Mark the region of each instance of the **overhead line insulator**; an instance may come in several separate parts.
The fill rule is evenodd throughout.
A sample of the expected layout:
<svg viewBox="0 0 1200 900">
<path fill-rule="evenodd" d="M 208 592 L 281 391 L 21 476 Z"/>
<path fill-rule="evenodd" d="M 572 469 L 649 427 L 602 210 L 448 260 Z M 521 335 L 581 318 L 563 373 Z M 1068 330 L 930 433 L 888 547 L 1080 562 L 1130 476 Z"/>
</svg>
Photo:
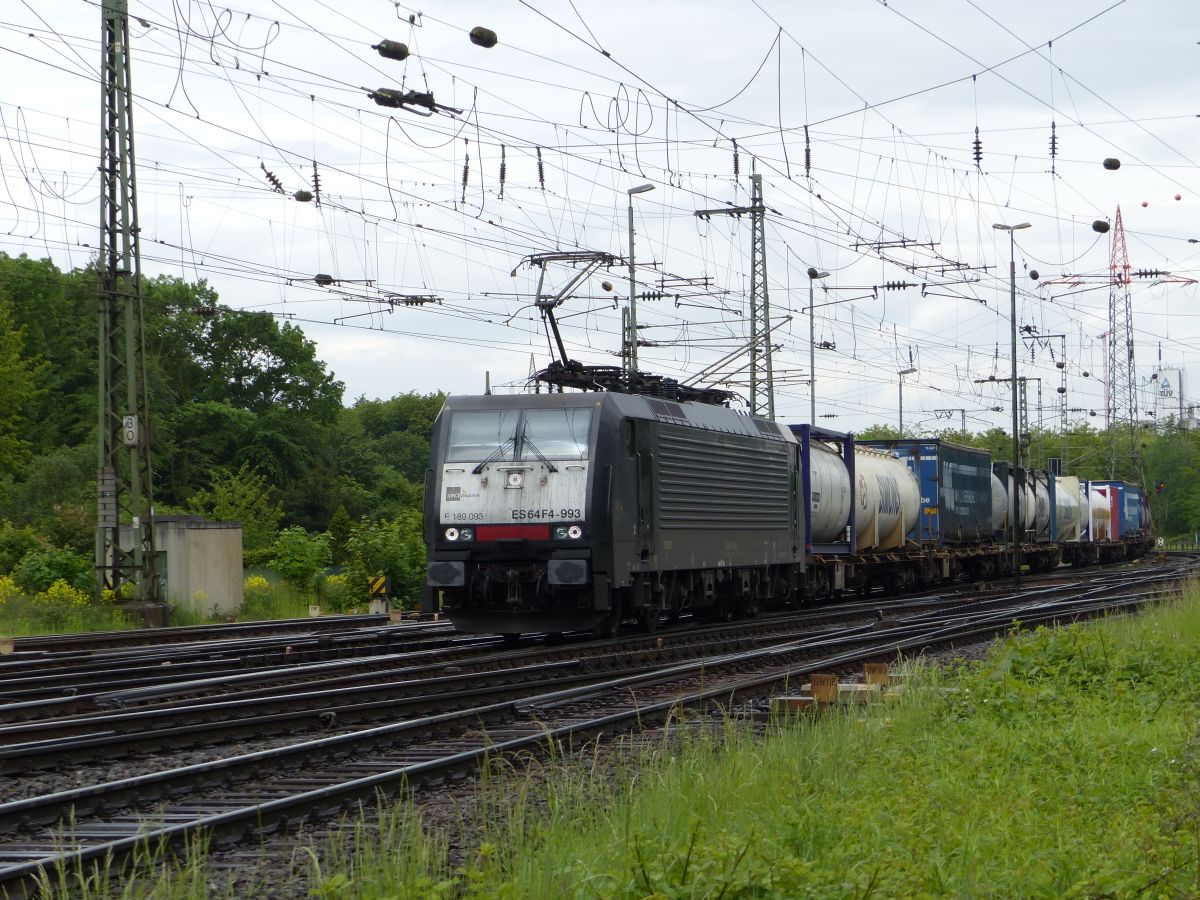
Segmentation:
<svg viewBox="0 0 1200 900">
<path fill-rule="evenodd" d="M 382 57 L 398 61 L 404 61 L 409 55 L 409 48 L 404 43 L 387 39 L 384 39 L 378 44 L 372 46 Z"/>
</svg>

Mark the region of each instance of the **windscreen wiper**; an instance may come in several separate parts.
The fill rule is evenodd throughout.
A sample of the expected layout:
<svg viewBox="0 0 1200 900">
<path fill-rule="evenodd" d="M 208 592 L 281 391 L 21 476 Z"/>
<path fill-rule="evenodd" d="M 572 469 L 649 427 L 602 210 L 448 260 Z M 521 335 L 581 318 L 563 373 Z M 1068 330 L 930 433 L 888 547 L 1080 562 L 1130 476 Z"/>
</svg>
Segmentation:
<svg viewBox="0 0 1200 900">
<path fill-rule="evenodd" d="M 509 447 L 515 445 L 515 438 L 510 438 L 498 446 L 483 460 L 476 465 L 472 470 L 472 474 L 480 474 L 485 466 L 500 459 L 506 452 Z"/>
<path fill-rule="evenodd" d="M 528 447 L 534 454 L 547 468 L 550 473 L 556 473 L 558 470 L 541 452 L 527 435 L 523 435 L 522 440 L 522 445 Z"/>
</svg>

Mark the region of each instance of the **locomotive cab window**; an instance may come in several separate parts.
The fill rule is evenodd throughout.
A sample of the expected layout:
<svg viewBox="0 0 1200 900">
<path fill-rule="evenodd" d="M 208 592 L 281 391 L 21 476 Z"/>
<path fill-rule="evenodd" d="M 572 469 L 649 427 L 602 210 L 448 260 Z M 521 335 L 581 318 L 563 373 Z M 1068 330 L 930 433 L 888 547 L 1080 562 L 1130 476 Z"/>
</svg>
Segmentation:
<svg viewBox="0 0 1200 900">
<path fill-rule="evenodd" d="M 485 460 L 499 448 L 514 441 L 519 414 L 519 410 L 490 410 L 486 411 L 459 411 L 454 413 L 451 420 L 450 433 L 445 460 L 452 462 Z"/>
<path fill-rule="evenodd" d="M 486 460 L 508 461 L 528 459 L 587 460 L 592 409 L 588 408 L 560 408 L 562 409 L 457 411 L 452 414 L 446 454 L 446 462 L 478 462 Z"/>
<path fill-rule="evenodd" d="M 588 456 L 588 443 L 592 410 L 588 408 L 563 408 L 563 409 L 529 410 L 525 414 L 522 452 L 525 457 L 536 454 L 535 449 L 548 459 L 563 460 L 586 460 Z"/>
</svg>

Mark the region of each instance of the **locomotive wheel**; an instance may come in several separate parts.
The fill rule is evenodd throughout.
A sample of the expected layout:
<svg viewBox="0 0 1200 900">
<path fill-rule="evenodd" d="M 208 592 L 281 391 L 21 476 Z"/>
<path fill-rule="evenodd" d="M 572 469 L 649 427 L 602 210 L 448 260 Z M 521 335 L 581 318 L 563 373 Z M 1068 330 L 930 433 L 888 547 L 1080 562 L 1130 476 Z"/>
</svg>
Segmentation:
<svg viewBox="0 0 1200 900">
<path fill-rule="evenodd" d="M 620 607 L 613 607 L 606 618 L 593 629 L 593 633 L 598 637 L 602 639 L 614 639 L 618 634 L 621 621 Z"/>
<path fill-rule="evenodd" d="M 657 630 L 660 618 L 660 613 L 658 609 L 649 607 L 642 607 L 638 613 L 638 617 L 639 623 L 643 631 L 647 634 L 654 634 Z"/>
</svg>

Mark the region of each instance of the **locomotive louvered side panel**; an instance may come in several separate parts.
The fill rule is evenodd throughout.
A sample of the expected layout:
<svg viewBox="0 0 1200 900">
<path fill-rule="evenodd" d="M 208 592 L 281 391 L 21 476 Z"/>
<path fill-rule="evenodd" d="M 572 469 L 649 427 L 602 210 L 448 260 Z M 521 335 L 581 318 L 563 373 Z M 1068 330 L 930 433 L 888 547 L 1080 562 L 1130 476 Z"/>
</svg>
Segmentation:
<svg viewBox="0 0 1200 900">
<path fill-rule="evenodd" d="M 657 521 L 663 529 L 708 528 L 763 530 L 789 528 L 791 513 L 788 444 L 755 441 L 737 437 L 665 426 L 660 430 L 656 458 L 656 493 Z"/>
</svg>

